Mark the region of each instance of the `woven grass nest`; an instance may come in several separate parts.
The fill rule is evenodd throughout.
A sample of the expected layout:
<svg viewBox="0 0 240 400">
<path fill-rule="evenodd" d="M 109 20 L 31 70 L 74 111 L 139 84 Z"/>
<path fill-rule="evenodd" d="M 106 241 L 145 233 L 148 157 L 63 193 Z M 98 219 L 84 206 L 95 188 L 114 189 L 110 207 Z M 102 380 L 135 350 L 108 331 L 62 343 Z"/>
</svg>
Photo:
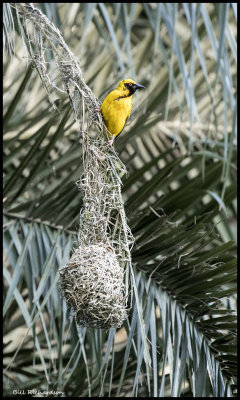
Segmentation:
<svg viewBox="0 0 240 400">
<path fill-rule="evenodd" d="M 61 289 L 66 301 L 68 308 L 74 312 L 77 323 L 84 326 L 99 328 L 121 327 L 127 316 L 127 312 L 125 304 L 126 298 L 125 299 L 124 270 L 120 266 L 114 251 L 109 247 L 101 244 L 80 245 L 75 251 L 67 265 L 60 270 L 60 279 Z"/>
</svg>

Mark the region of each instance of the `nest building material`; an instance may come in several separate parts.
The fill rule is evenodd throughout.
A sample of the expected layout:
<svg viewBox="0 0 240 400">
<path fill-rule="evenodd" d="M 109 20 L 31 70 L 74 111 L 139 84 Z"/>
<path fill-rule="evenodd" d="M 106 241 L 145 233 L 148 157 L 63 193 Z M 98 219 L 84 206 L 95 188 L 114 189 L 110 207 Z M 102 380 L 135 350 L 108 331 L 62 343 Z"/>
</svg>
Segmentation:
<svg viewBox="0 0 240 400">
<path fill-rule="evenodd" d="M 60 270 L 61 281 L 61 285 L 64 296 L 68 305 L 74 312 L 78 324 L 91 327 L 103 328 L 114 327 L 121 327 L 124 320 L 126 319 L 127 313 L 125 306 L 125 299 L 124 270 L 120 266 L 114 251 L 101 244 L 91 244 L 93 245 L 80 246 L 77 248 L 66 266 Z"/>
<path fill-rule="evenodd" d="M 68 308 L 75 316 L 78 325 L 97 328 L 120 328 L 127 317 L 127 304 L 129 291 L 128 286 L 128 266 L 131 261 L 129 246 L 132 242 L 132 237 L 126 221 L 120 187 L 121 180 L 114 166 L 118 165 L 118 170 L 123 171 L 115 154 L 110 151 L 106 145 L 102 136 L 91 140 L 87 134 L 83 136 L 83 156 L 84 172 L 81 178 L 77 183 L 83 194 L 83 207 L 80 214 L 79 245 L 65 267 L 60 270 L 62 292 L 66 300 Z"/>
<path fill-rule="evenodd" d="M 31 3 L 11 3 L 15 9 L 19 28 L 25 38 L 25 47 L 28 51 L 27 58 L 37 70 L 46 89 L 53 108 L 61 112 L 54 103 L 59 92 L 68 95 L 76 123 L 82 138 L 82 150 L 84 173 L 79 182 L 79 186 L 83 194 L 83 208 L 81 212 L 79 236 L 79 247 L 65 267 L 60 270 L 60 283 L 69 309 L 73 310 L 77 321 L 83 325 L 109 328 L 120 326 L 126 317 L 126 297 L 132 291 L 128 291 L 128 274 L 131 267 L 131 258 L 130 249 L 134 240 L 127 223 L 121 192 L 121 181 L 120 174 L 127 172 L 114 150 L 108 147 L 106 139 L 107 135 L 99 108 L 101 104 L 84 81 L 78 59 L 69 49 L 60 32 L 48 18 Z M 90 128 L 93 124 L 98 130 L 98 136 L 91 139 Z M 123 292 L 123 286 L 126 279 L 126 296 Z M 89 280 L 87 285 L 87 276 Z"/>
</svg>

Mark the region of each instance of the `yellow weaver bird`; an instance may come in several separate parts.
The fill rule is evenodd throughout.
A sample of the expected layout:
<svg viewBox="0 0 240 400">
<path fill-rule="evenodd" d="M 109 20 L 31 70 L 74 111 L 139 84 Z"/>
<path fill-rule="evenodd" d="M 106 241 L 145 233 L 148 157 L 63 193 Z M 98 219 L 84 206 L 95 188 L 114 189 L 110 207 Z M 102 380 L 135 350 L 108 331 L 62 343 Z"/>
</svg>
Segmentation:
<svg viewBox="0 0 240 400">
<path fill-rule="evenodd" d="M 127 79 L 120 81 L 115 90 L 111 91 L 106 97 L 101 105 L 101 109 L 104 121 L 108 131 L 108 135 L 113 137 L 109 140 L 108 144 L 112 145 L 115 138 L 121 133 L 130 114 L 132 109 L 132 105 L 131 100 L 133 95 L 137 89 L 142 89 L 145 87 L 139 84 L 138 84 L 131 79 Z"/>
</svg>

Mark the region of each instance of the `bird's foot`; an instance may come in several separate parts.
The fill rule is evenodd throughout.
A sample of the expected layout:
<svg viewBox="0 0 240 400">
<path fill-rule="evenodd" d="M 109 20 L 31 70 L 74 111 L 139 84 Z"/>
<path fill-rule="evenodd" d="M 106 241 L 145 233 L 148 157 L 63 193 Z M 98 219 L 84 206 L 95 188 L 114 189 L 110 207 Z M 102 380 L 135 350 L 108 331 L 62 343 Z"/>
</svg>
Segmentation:
<svg viewBox="0 0 240 400">
<path fill-rule="evenodd" d="M 109 147 L 112 147 L 113 145 L 114 139 L 114 135 L 109 141 L 108 139 L 108 143 L 107 143 Z"/>
</svg>

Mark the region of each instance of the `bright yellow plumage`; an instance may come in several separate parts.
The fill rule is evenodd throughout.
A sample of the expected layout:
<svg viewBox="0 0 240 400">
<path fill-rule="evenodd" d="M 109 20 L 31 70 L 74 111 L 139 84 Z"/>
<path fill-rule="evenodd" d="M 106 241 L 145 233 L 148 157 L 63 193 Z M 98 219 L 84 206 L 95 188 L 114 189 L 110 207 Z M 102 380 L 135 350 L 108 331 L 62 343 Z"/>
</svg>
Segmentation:
<svg viewBox="0 0 240 400">
<path fill-rule="evenodd" d="M 132 97 L 136 90 L 144 88 L 144 86 L 138 84 L 131 79 L 126 79 L 119 83 L 115 90 L 111 91 L 104 100 L 101 106 L 102 115 L 103 115 L 104 122 L 108 130 L 108 136 L 112 135 L 112 139 L 108 143 L 112 144 L 115 137 L 117 137 L 122 131 L 125 125 L 127 119 L 130 115 L 132 109 L 132 105 L 131 101 Z"/>
</svg>

